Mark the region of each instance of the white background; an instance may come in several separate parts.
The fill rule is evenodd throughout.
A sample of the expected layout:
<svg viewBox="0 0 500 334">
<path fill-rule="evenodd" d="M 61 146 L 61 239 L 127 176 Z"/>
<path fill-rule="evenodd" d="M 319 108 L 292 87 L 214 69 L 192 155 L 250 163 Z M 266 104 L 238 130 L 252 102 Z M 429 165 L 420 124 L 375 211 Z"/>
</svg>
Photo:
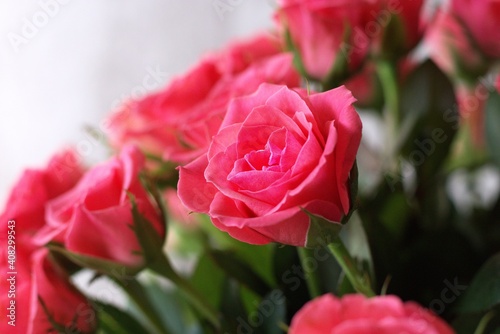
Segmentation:
<svg viewBox="0 0 500 334">
<path fill-rule="evenodd" d="M 123 98 L 144 91 L 144 79 L 148 88 L 160 88 L 174 75 L 181 74 L 197 62 L 203 53 L 220 48 L 236 36 L 246 36 L 272 27 L 273 0 L 42 0 L 38 1 L 0 0 L 0 208 L 3 208 L 8 192 L 26 167 L 42 167 L 53 153 L 70 144 L 77 146 L 86 160 L 93 162 L 103 157 L 103 149 L 84 131 L 85 125 L 98 128 L 103 117 Z M 225 12 L 221 12 L 220 2 L 228 4 Z M 154 78 L 151 72 L 164 73 Z"/>
</svg>

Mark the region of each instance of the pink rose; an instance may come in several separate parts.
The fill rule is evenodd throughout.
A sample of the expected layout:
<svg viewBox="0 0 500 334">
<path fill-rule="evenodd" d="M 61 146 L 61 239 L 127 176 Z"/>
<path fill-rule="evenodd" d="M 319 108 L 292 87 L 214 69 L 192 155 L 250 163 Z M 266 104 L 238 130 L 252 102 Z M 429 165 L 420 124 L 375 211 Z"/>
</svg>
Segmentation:
<svg viewBox="0 0 500 334">
<path fill-rule="evenodd" d="M 16 270 L 17 274 L 10 276 L 15 278 L 15 297 L 10 298 L 8 294 L 9 286 L 2 284 L 5 288 L 0 296 L 0 307 L 9 315 L 14 308 L 15 318 L 6 317 L 0 324 L 0 333 L 21 333 L 32 334 L 52 332 L 53 327 L 46 312 L 50 313 L 54 321 L 63 326 L 66 332 L 91 333 L 95 331 L 97 321 L 95 312 L 86 297 L 71 284 L 67 273 L 56 263 L 45 248 L 41 248 L 33 253 L 31 257 L 26 259 L 17 259 Z M 5 273 L 12 271 L 2 263 L 0 269 Z M 45 311 L 39 299 L 41 299 L 47 308 Z M 13 309 L 11 300 L 16 302 Z M 2 247 L 2 259 L 5 256 Z M 9 324 L 12 319 L 16 321 Z M 11 310 L 7 310 L 10 306 Z"/>
<path fill-rule="evenodd" d="M 369 334 L 373 333 L 382 334 L 404 333 L 409 334 L 450 334 L 454 333 L 450 326 L 429 311 L 412 302 L 403 303 L 397 296 L 378 296 L 369 299 L 361 295 L 347 295 L 341 298 L 326 294 L 307 303 L 296 313 L 291 322 L 289 334 Z"/>
<path fill-rule="evenodd" d="M 483 74 L 487 68 L 484 57 L 474 46 L 465 27 L 461 23 L 452 13 L 448 12 L 440 11 L 427 30 L 425 40 L 433 60 L 440 68 L 450 76 L 469 77 L 472 75 L 474 78 Z"/>
<path fill-rule="evenodd" d="M 309 95 L 304 91 L 295 91 L 279 85 L 262 84 L 254 94 L 233 100 L 219 132 L 213 139 L 208 153 L 180 169 L 178 193 L 184 204 L 193 211 L 209 214 L 215 226 L 239 240 L 254 244 L 277 242 L 299 246 L 305 246 L 310 220 L 304 209 L 335 224 L 350 210 L 348 179 L 361 138 L 361 123 L 358 115 L 352 105 L 354 99 L 349 91 L 342 87 L 322 93 Z"/>
<path fill-rule="evenodd" d="M 355 70 L 360 67 L 369 52 L 371 39 L 366 30 L 367 24 L 375 20 L 373 13 L 377 16 L 382 6 L 382 1 L 357 0 L 353 1 L 336 0 L 332 1 L 316 0 L 305 1 L 293 0 L 282 0 L 276 16 L 277 21 L 290 35 L 292 43 L 299 53 L 306 72 L 312 77 L 320 80 L 325 78 L 333 69 L 334 64 L 346 62 L 350 70 Z"/>
<path fill-rule="evenodd" d="M 67 191 L 74 186 L 84 173 L 83 167 L 78 163 L 78 159 L 75 152 L 71 150 L 67 150 L 55 155 L 51 160 L 45 169 L 31 169 L 25 170 L 22 176 L 12 189 L 4 211 L 0 216 L 1 228 L 1 232 L 0 240 L 4 240 L 7 235 L 7 222 L 10 220 L 15 220 L 17 228 L 16 232 L 17 248 L 18 253 L 22 252 L 27 258 L 37 246 L 33 244 L 32 238 L 38 230 L 42 228 L 45 224 L 45 206 L 48 201 L 58 196 Z"/>
<path fill-rule="evenodd" d="M 128 143 L 135 144 L 144 151 L 176 163 L 184 164 L 205 153 L 212 137 L 217 133 L 231 98 L 252 93 L 261 83 L 266 82 L 289 85 L 294 87 L 300 85 L 300 77 L 293 68 L 292 55 L 281 53 L 281 46 L 276 38 L 270 35 L 259 35 L 251 40 L 232 44 L 220 53 L 208 56 L 186 74 L 173 80 L 164 90 L 136 101 L 130 101 L 109 119 L 109 136 L 112 145 L 119 148 Z"/>
<path fill-rule="evenodd" d="M 47 205 L 46 219 L 48 223 L 37 236 L 37 243 L 44 244 L 50 241 L 62 243 L 67 250 L 76 253 L 108 260 L 131 266 L 140 266 L 143 262 L 143 258 L 135 252 L 141 249 L 135 234 L 130 227 L 133 223 L 131 203 L 129 199 L 129 194 L 134 196 L 139 212 L 150 221 L 161 236 L 164 232 L 156 208 L 151 202 L 147 193 L 143 187 L 139 178 L 139 174 L 144 166 L 144 157 L 140 151 L 134 147 L 128 146 L 123 149 L 120 155 L 103 164 L 94 167 L 85 174 L 75 187 L 61 196 L 50 201 Z"/>
<path fill-rule="evenodd" d="M 309 76 L 319 80 L 328 80 L 333 71 L 339 76 L 336 80 L 343 79 L 343 75 L 356 71 L 362 64 L 370 52 L 392 58 L 404 55 L 414 48 L 420 40 L 423 32 L 421 12 L 424 0 L 401 1 L 365 0 L 348 1 L 342 0 L 281 0 L 281 7 L 276 15 L 277 21 L 284 29 L 285 36 L 290 36 L 293 47 L 299 52 L 302 65 Z"/>
<path fill-rule="evenodd" d="M 379 54 L 381 53 L 383 57 L 391 59 L 396 59 L 409 53 L 421 40 L 427 22 L 423 14 L 423 0 L 412 0 L 408 1 L 390 0 L 386 0 L 380 13 L 378 18 L 367 25 L 366 30 L 373 35 L 376 40 L 375 53 Z M 379 39 L 377 35 L 382 36 Z"/>
<path fill-rule="evenodd" d="M 497 78 L 496 83 L 496 87 L 499 93 L 500 93 L 500 74 Z"/>
<path fill-rule="evenodd" d="M 18 272 L 15 276 L 15 298 L 9 298 L 10 284 L 2 284 L 0 294 L 0 305 L 3 311 L 10 307 L 11 299 L 16 301 L 15 321 L 16 327 L 9 325 L 7 321 L 1 321 L 0 328 L 0 333 L 12 333 L 12 329 L 16 329 L 21 333 L 45 333 L 49 323 L 35 331 L 32 327 L 28 332 L 28 328 L 33 314 L 32 310 L 37 308 L 37 305 L 32 305 L 30 299 L 32 288 L 32 255 L 39 247 L 34 241 L 34 236 L 45 224 L 45 214 L 47 202 L 72 188 L 78 181 L 84 173 L 83 167 L 79 163 L 76 153 L 71 150 L 66 150 L 53 157 L 44 169 L 31 169 L 25 170 L 22 176 L 12 189 L 4 211 L 0 216 L 1 225 L 0 232 L 0 254 L 1 258 L 0 265 L 1 272 Z"/>
<path fill-rule="evenodd" d="M 472 36 L 476 44 L 486 56 L 493 58 L 500 58 L 500 2 L 497 0 L 451 0 L 451 11 L 460 21 L 464 23 L 468 31 Z"/>
<path fill-rule="evenodd" d="M 68 274 L 52 260 L 46 249 L 42 249 L 33 255 L 30 300 L 29 305 L 30 315 L 28 325 L 28 333 L 47 333 L 47 329 L 53 328 L 41 303 L 45 303 L 47 310 L 51 315 L 54 321 L 63 326 L 66 332 L 74 332 L 77 330 L 82 333 L 92 333 L 96 330 L 97 316 L 86 297 L 73 286 L 70 282 Z"/>
<path fill-rule="evenodd" d="M 382 88 L 376 72 L 376 68 L 374 63 L 367 63 L 360 72 L 352 76 L 344 83 L 346 88 L 351 91 L 356 100 L 356 105 L 360 107 L 378 107 L 383 103 Z"/>
</svg>

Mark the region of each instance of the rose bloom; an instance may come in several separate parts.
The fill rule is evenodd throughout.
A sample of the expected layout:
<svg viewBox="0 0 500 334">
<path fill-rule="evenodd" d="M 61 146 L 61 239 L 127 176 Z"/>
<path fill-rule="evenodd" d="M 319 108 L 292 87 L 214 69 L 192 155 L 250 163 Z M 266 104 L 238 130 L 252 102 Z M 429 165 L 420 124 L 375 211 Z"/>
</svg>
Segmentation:
<svg viewBox="0 0 500 334">
<path fill-rule="evenodd" d="M 64 272 L 62 268 L 55 263 L 48 253 L 47 249 L 42 249 L 33 254 L 32 267 L 31 288 L 29 308 L 30 314 L 27 333 L 46 333 L 52 326 L 42 305 L 42 301 L 46 306 L 48 311 L 55 322 L 63 326 L 67 332 L 74 332 L 78 329 L 80 333 L 94 333 L 96 328 L 97 316 L 86 297 L 73 286 L 70 282 L 68 274 Z"/>
<path fill-rule="evenodd" d="M 326 79 L 333 69 L 338 66 L 335 70 L 340 73 L 357 70 L 370 52 L 401 55 L 406 53 L 416 46 L 422 35 L 420 12 L 423 4 L 422 0 L 405 1 L 399 2 L 376 0 L 358 0 L 354 1 L 336 0 L 281 0 L 276 17 L 278 24 L 282 26 L 285 34 L 289 34 L 294 47 L 300 55 L 301 61 L 308 75 L 319 80 Z M 393 19 L 399 28 L 390 30 L 386 28 Z M 398 34 L 393 33 L 397 30 Z"/>
<path fill-rule="evenodd" d="M 485 55 L 491 58 L 500 58 L 500 2 L 497 0 L 451 0 L 451 11 L 460 21 L 464 23 L 468 31 L 473 37 L 475 43 Z"/>
<path fill-rule="evenodd" d="M 440 11 L 430 25 L 426 33 L 425 42 L 427 45 L 432 59 L 444 72 L 453 77 L 463 77 L 468 78 L 472 76 L 473 79 L 485 73 L 488 67 L 484 58 L 480 51 L 475 47 L 466 29 L 461 23 L 456 16 L 449 12 L 444 11 Z"/>
<path fill-rule="evenodd" d="M 15 221 L 17 253 L 24 252 L 27 258 L 37 246 L 33 244 L 33 237 L 45 224 L 45 206 L 48 201 L 58 196 L 72 188 L 82 176 L 84 172 L 83 168 L 78 162 L 77 154 L 71 150 L 66 150 L 54 155 L 45 169 L 27 169 L 14 186 L 8 198 L 4 212 L 0 215 L 1 227 L 1 240 L 7 236 L 7 223 L 10 219 Z"/>
<path fill-rule="evenodd" d="M 454 333 L 450 326 L 429 311 L 412 302 L 403 303 L 397 296 L 379 296 L 368 299 L 362 295 L 348 295 L 338 298 L 330 294 L 326 294 L 307 303 L 296 313 L 291 322 L 289 334 L 370 334 L 374 333 L 383 334 L 403 333 L 410 334 L 450 334 Z"/>
<path fill-rule="evenodd" d="M 108 125 L 109 140 L 113 146 L 119 148 L 126 144 L 135 144 L 144 151 L 175 163 L 184 164 L 206 152 L 212 136 L 216 134 L 224 117 L 229 100 L 234 97 L 252 93 L 262 82 L 284 84 L 295 87 L 300 85 L 300 77 L 293 67 L 292 55 L 283 53 L 281 44 L 275 36 L 268 34 L 261 34 L 249 40 L 231 44 L 221 52 L 207 56 L 184 75 L 176 78 L 162 90 L 138 100 L 130 100 L 109 118 Z"/>
<path fill-rule="evenodd" d="M 361 120 L 352 105 L 354 99 L 349 91 L 342 87 L 322 93 L 309 95 L 303 90 L 291 90 L 285 86 L 262 84 L 254 94 L 233 100 L 219 132 L 213 139 L 208 153 L 180 169 L 178 193 L 184 204 L 193 211 L 209 214 L 215 226 L 244 242 L 255 244 L 274 242 L 304 247 L 311 219 L 304 209 L 333 223 L 339 222 L 350 209 L 348 185 L 349 173 L 353 165 L 361 137 Z"/>
<path fill-rule="evenodd" d="M 46 333 L 46 329 L 51 327 L 46 321 L 41 328 L 28 328 L 37 309 L 42 312 L 37 300 L 32 301 L 30 295 L 33 291 L 32 270 L 33 253 L 38 251 L 39 247 L 34 241 L 34 236 L 45 224 L 45 214 L 47 202 L 72 188 L 78 181 L 84 173 L 84 169 L 79 163 L 78 157 L 74 151 L 67 149 L 53 156 L 45 168 L 39 169 L 27 169 L 14 186 L 8 198 L 5 209 L 0 216 L 1 225 L 0 238 L 1 245 L 6 245 L 0 249 L 0 257 L 4 260 L 0 261 L 0 271 L 5 272 L 17 272 L 15 279 L 15 298 L 9 298 L 10 284 L 1 284 L 0 295 L 0 307 L 5 310 L 10 306 L 10 301 L 16 299 L 15 327 L 8 324 L 9 318 L 4 319 L 0 325 L 0 333 L 12 333 L 13 328 L 22 333 Z M 53 310 L 57 313 L 61 311 L 66 314 L 69 310 Z M 13 251 L 15 247 L 15 259 L 11 256 Z M 8 247 L 9 239 L 12 247 Z M 71 320 L 71 318 L 65 318 L 62 320 Z"/>
<path fill-rule="evenodd" d="M 343 57 L 342 62 L 346 62 L 350 70 L 355 70 L 362 64 L 369 51 L 371 39 L 365 30 L 367 23 L 374 20 L 371 12 L 379 13 L 381 6 L 381 1 L 360 0 L 356 1 L 324 1 L 314 0 L 310 1 L 290 0 L 282 0 L 276 16 L 278 22 L 290 35 L 292 43 L 300 55 L 301 61 L 308 75 L 317 79 L 323 79 L 328 75 L 339 58 Z"/>
<path fill-rule="evenodd" d="M 0 297 L 0 305 L 6 312 L 7 316 L 0 324 L 0 333 L 6 333 L 41 334 L 55 331 L 48 317 L 47 312 L 52 316 L 53 320 L 64 328 L 65 332 L 94 333 L 97 320 L 95 312 L 86 297 L 70 283 L 69 276 L 54 260 L 46 248 L 40 248 L 27 258 L 17 258 L 16 262 L 15 289 L 15 296 L 8 297 L 10 284 L 2 284 L 2 293 Z M 0 267 L 3 273 L 12 271 L 2 260 Z M 14 318 L 9 317 L 12 307 L 12 300 L 15 300 Z M 7 257 L 2 248 L 0 252 L 3 258 Z M 7 322 L 14 320 L 15 327 Z M 41 299 L 47 308 L 45 311 Z"/>
<path fill-rule="evenodd" d="M 500 93 L 500 74 L 497 78 L 496 83 L 496 87 L 499 93 Z"/>
<path fill-rule="evenodd" d="M 376 72 L 375 64 L 370 62 L 365 65 L 362 70 L 355 75 L 351 76 L 344 84 L 347 89 L 351 91 L 356 100 L 356 105 L 362 108 L 369 108 L 374 107 L 379 108 L 383 103 L 382 88 Z"/>
<path fill-rule="evenodd" d="M 134 252 L 141 251 L 135 232 L 129 227 L 133 224 L 132 207 L 129 196 L 134 196 L 139 212 L 149 220 L 160 235 L 164 235 L 164 230 L 161 224 L 157 208 L 153 205 L 139 178 L 139 174 L 144 167 L 145 160 L 143 155 L 136 147 L 128 146 L 122 150 L 120 155 L 103 164 L 95 166 L 86 173 L 74 188 L 62 195 L 50 201 L 47 205 L 46 221 L 47 225 L 37 234 L 37 243 L 42 244 L 52 241 L 62 243 L 67 250 L 80 254 L 112 261 L 134 267 L 143 265 L 143 258 Z"/>
</svg>

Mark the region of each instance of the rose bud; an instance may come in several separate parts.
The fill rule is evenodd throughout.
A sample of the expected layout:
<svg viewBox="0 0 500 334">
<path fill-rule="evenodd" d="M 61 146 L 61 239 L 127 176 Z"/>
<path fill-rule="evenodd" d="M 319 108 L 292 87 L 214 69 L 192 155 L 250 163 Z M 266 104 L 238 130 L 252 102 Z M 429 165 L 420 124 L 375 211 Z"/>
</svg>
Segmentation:
<svg viewBox="0 0 500 334">
<path fill-rule="evenodd" d="M 139 241 L 133 229 L 134 221 L 130 197 L 134 198 L 139 213 L 151 223 L 157 234 L 163 237 L 165 231 L 160 219 L 157 207 L 153 204 L 147 191 L 143 188 L 139 175 L 144 167 L 145 159 L 142 153 L 135 147 L 127 146 L 122 151 L 119 156 L 113 158 L 107 162 L 92 168 L 85 174 L 75 187 L 63 195 L 52 200 L 47 205 L 46 219 L 48 224 L 37 234 L 37 243 L 44 244 L 51 242 L 61 244 L 69 252 L 88 257 L 109 261 L 130 267 L 139 268 L 143 266 L 144 262 Z"/>
</svg>

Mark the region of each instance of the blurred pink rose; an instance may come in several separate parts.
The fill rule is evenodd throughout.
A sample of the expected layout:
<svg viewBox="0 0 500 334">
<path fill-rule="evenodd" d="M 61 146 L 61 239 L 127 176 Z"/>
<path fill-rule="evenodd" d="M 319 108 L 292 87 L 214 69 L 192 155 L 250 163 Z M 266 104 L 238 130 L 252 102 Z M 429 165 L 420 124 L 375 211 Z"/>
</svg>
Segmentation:
<svg viewBox="0 0 500 334">
<path fill-rule="evenodd" d="M 353 165 L 361 137 L 361 123 L 358 115 L 352 105 L 354 99 L 349 91 L 342 87 L 322 93 L 309 95 L 304 91 L 295 91 L 279 85 L 262 84 L 254 94 L 233 100 L 219 132 L 213 139 L 209 152 L 181 169 L 177 194 L 190 210 L 209 214 L 215 226 L 242 241 L 254 244 L 262 244 L 273 242 L 300 246 L 304 246 L 311 218 L 303 211 L 303 208 L 336 224 L 350 209 L 348 182 L 349 173 Z"/>
<path fill-rule="evenodd" d="M 8 275 L 8 284 L 2 284 L 0 299 L 0 307 L 6 311 L 6 316 L 0 324 L 0 333 L 42 334 L 51 332 L 53 327 L 39 299 L 43 300 L 54 321 L 63 326 L 67 333 L 73 333 L 77 330 L 81 333 L 91 333 L 95 331 L 97 319 L 95 313 L 86 297 L 71 284 L 67 273 L 56 263 L 45 248 L 40 248 L 28 258 L 17 258 L 16 263 L 15 275 Z M 2 261 L 0 269 L 4 273 L 13 271 Z M 2 247 L 0 251 L 2 258 L 6 257 Z M 15 288 L 10 291 L 11 282 Z"/>
<path fill-rule="evenodd" d="M 356 105 L 360 107 L 369 107 L 380 106 L 383 102 L 381 85 L 377 75 L 376 68 L 374 63 L 367 63 L 359 73 L 350 77 L 345 83 L 346 88 L 351 91 L 356 100 Z"/>
<path fill-rule="evenodd" d="M 120 110 L 112 115 L 108 122 L 109 136 L 112 145 L 119 148 L 128 143 L 133 143 L 146 152 L 160 157 L 165 160 L 180 164 L 186 163 L 206 152 L 212 136 L 216 134 L 226 111 L 229 100 L 234 97 L 252 93 L 263 82 L 285 84 L 294 87 L 300 85 L 300 77 L 293 68 L 291 54 L 281 53 L 281 45 L 275 36 L 261 34 L 247 41 L 231 44 L 223 51 L 206 57 L 186 74 L 175 79 L 163 90 L 139 100 L 133 100 L 122 106 Z"/>
<path fill-rule="evenodd" d="M 71 150 L 67 150 L 55 155 L 51 160 L 45 169 L 27 169 L 12 189 L 4 211 L 0 216 L 1 228 L 0 235 L 0 240 L 4 240 L 7 235 L 7 222 L 10 220 L 15 220 L 17 228 L 16 235 L 18 254 L 23 253 L 27 259 L 31 253 L 37 246 L 33 244 L 32 238 L 38 230 L 42 228 L 45 224 L 45 206 L 48 201 L 65 192 L 72 188 L 82 176 L 84 171 L 75 152 Z"/>
<path fill-rule="evenodd" d="M 32 262 L 31 291 L 29 298 L 29 306 L 30 314 L 27 333 L 47 333 L 48 329 L 52 328 L 48 317 L 41 303 L 43 301 L 52 317 L 55 322 L 63 326 L 66 332 L 90 333 L 94 332 L 96 328 L 97 316 L 86 297 L 73 286 L 70 282 L 68 274 L 64 272 L 62 268 L 57 265 L 49 255 L 47 249 L 42 249 L 33 254 Z"/>
<path fill-rule="evenodd" d="M 427 30 L 425 40 L 433 60 L 444 72 L 453 77 L 467 77 L 471 76 L 476 77 L 484 73 L 486 68 L 484 57 L 469 38 L 469 34 L 466 29 L 456 17 L 451 12 L 440 11 Z"/>
<path fill-rule="evenodd" d="M 400 1 L 387 0 L 383 1 L 382 8 L 376 17 L 373 13 L 373 20 L 366 25 L 365 29 L 370 37 L 374 38 L 374 48 L 373 53 L 384 58 L 394 60 L 406 55 L 417 46 L 421 39 L 427 23 L 427 19 L 424 19 L 423 10 L 423 0 Z"/>
<path fill-rule="evenodd" d="M 486 56 L 493 58 L 500 58 L 500 2 L 497 0 L 451 0 L 451 11 L 466 27 L 469 34 L 471 34 L 474 40 L 474 45 L 477 45 Z"/>
<path fill-rule="evenodd" d="M 13 329 L 20 333 L 45 333 L 50 324 L 44 323 L 43 327 L 28 329 L 35 311 L 38 307 L 38 301 L 33 305 L 29 295 L 33 292 L 32 269 L 31 263 L 34 253 L 40 248 L 34 241 L 34 236 L 45 224 L 46 205 L 48 201 L 71 189 L 83 175 L 84 171 L 75 152 L 71 150 L 65 150 L 53 156 L 44 169 L 27 169 L 14 186 L 7 201 L 4 212 L 0 216 L 1 225 L 0 232 L 0 242 L 2 246 L 0 250 L 0 269 L 2 273 L 15 272 L 15 295 L 11 295 L 10 289 L 11 284 L 1 284 L 0 295 L 0 307 L 4 310 L 11 306 L 11 300 L 15 300 L 15 328 L 7 323 L 13 319 L 7 317 L 0 324 L 0 333 L 13 333 Z M 43 249 L 37 252 L 47 252 Z M 11 244 L 7 243 L 11 239 Z M 64 312 L 69 312 L 65 308 Z M 6 313 L 10 314 L 10 310 Z"/>
<path fill-rule="evenodd" d="M 132 266 L 138 266 L 142 264 L 143 258 L 135 252 L 140 251 L 140 246 L 134 232 L 130 227 L 133 223 L 129 194 L 134 196 L 139 212 L 153 224 L 160 235 L 164 233 L 156 207 L 151 202 L 139 179 L 139 174 L 144 166 L 144 157 L 140 151 L 134 147 L 128 146 L 122 150 L 120 155 L 103 164 L 95 166 L 86 173 L 75 187 L 61 196 L 54 199 L 48 203 L 46 216 L 47 224 L 37 235 L 37 242 L 41 244 L 54 241 L 64 244 L 65 248 L 72 252 L 104 259 Z"/>
<path fill-rule="evenodd" d="M 354 1 L 336 0 L 332 1 L 316 0 L 305 1 L 295 0 L 281 0 L 276 17 L 278 22 L 290 35 L 292 43 L 299 53 L 306 72 L 312 77 L 320 80 L 325 78 L 330 73 L 337 62 L 347 62 L 349 70 L 355 70 L 362 64 L 369 51 L 372 38 L 365 29 L 368 23 L 374 21 L 377 14 L 382 9 L 382 1 L 358 0 Z"/>
<path fill-rule="evenodd" d="M 291 322 L 289 334 L 369 334 L 373 333 L 384 334 L 404 333 L 409 334 L 450 334 L 454 333 L 450 326 L 429 311 L 412 302 L 403 303 L 397 296 L 378 296 L 369 299 L 361 295 L 346 295 L 340 299 L 328 293 L 307 303 L 296 313 Z"/>
<path fill-rule="evenodd" d="M 500 93 L 500 74 L 497 78 L 496 83 L 496 87 L 499 93 Z"/>
</svg>

